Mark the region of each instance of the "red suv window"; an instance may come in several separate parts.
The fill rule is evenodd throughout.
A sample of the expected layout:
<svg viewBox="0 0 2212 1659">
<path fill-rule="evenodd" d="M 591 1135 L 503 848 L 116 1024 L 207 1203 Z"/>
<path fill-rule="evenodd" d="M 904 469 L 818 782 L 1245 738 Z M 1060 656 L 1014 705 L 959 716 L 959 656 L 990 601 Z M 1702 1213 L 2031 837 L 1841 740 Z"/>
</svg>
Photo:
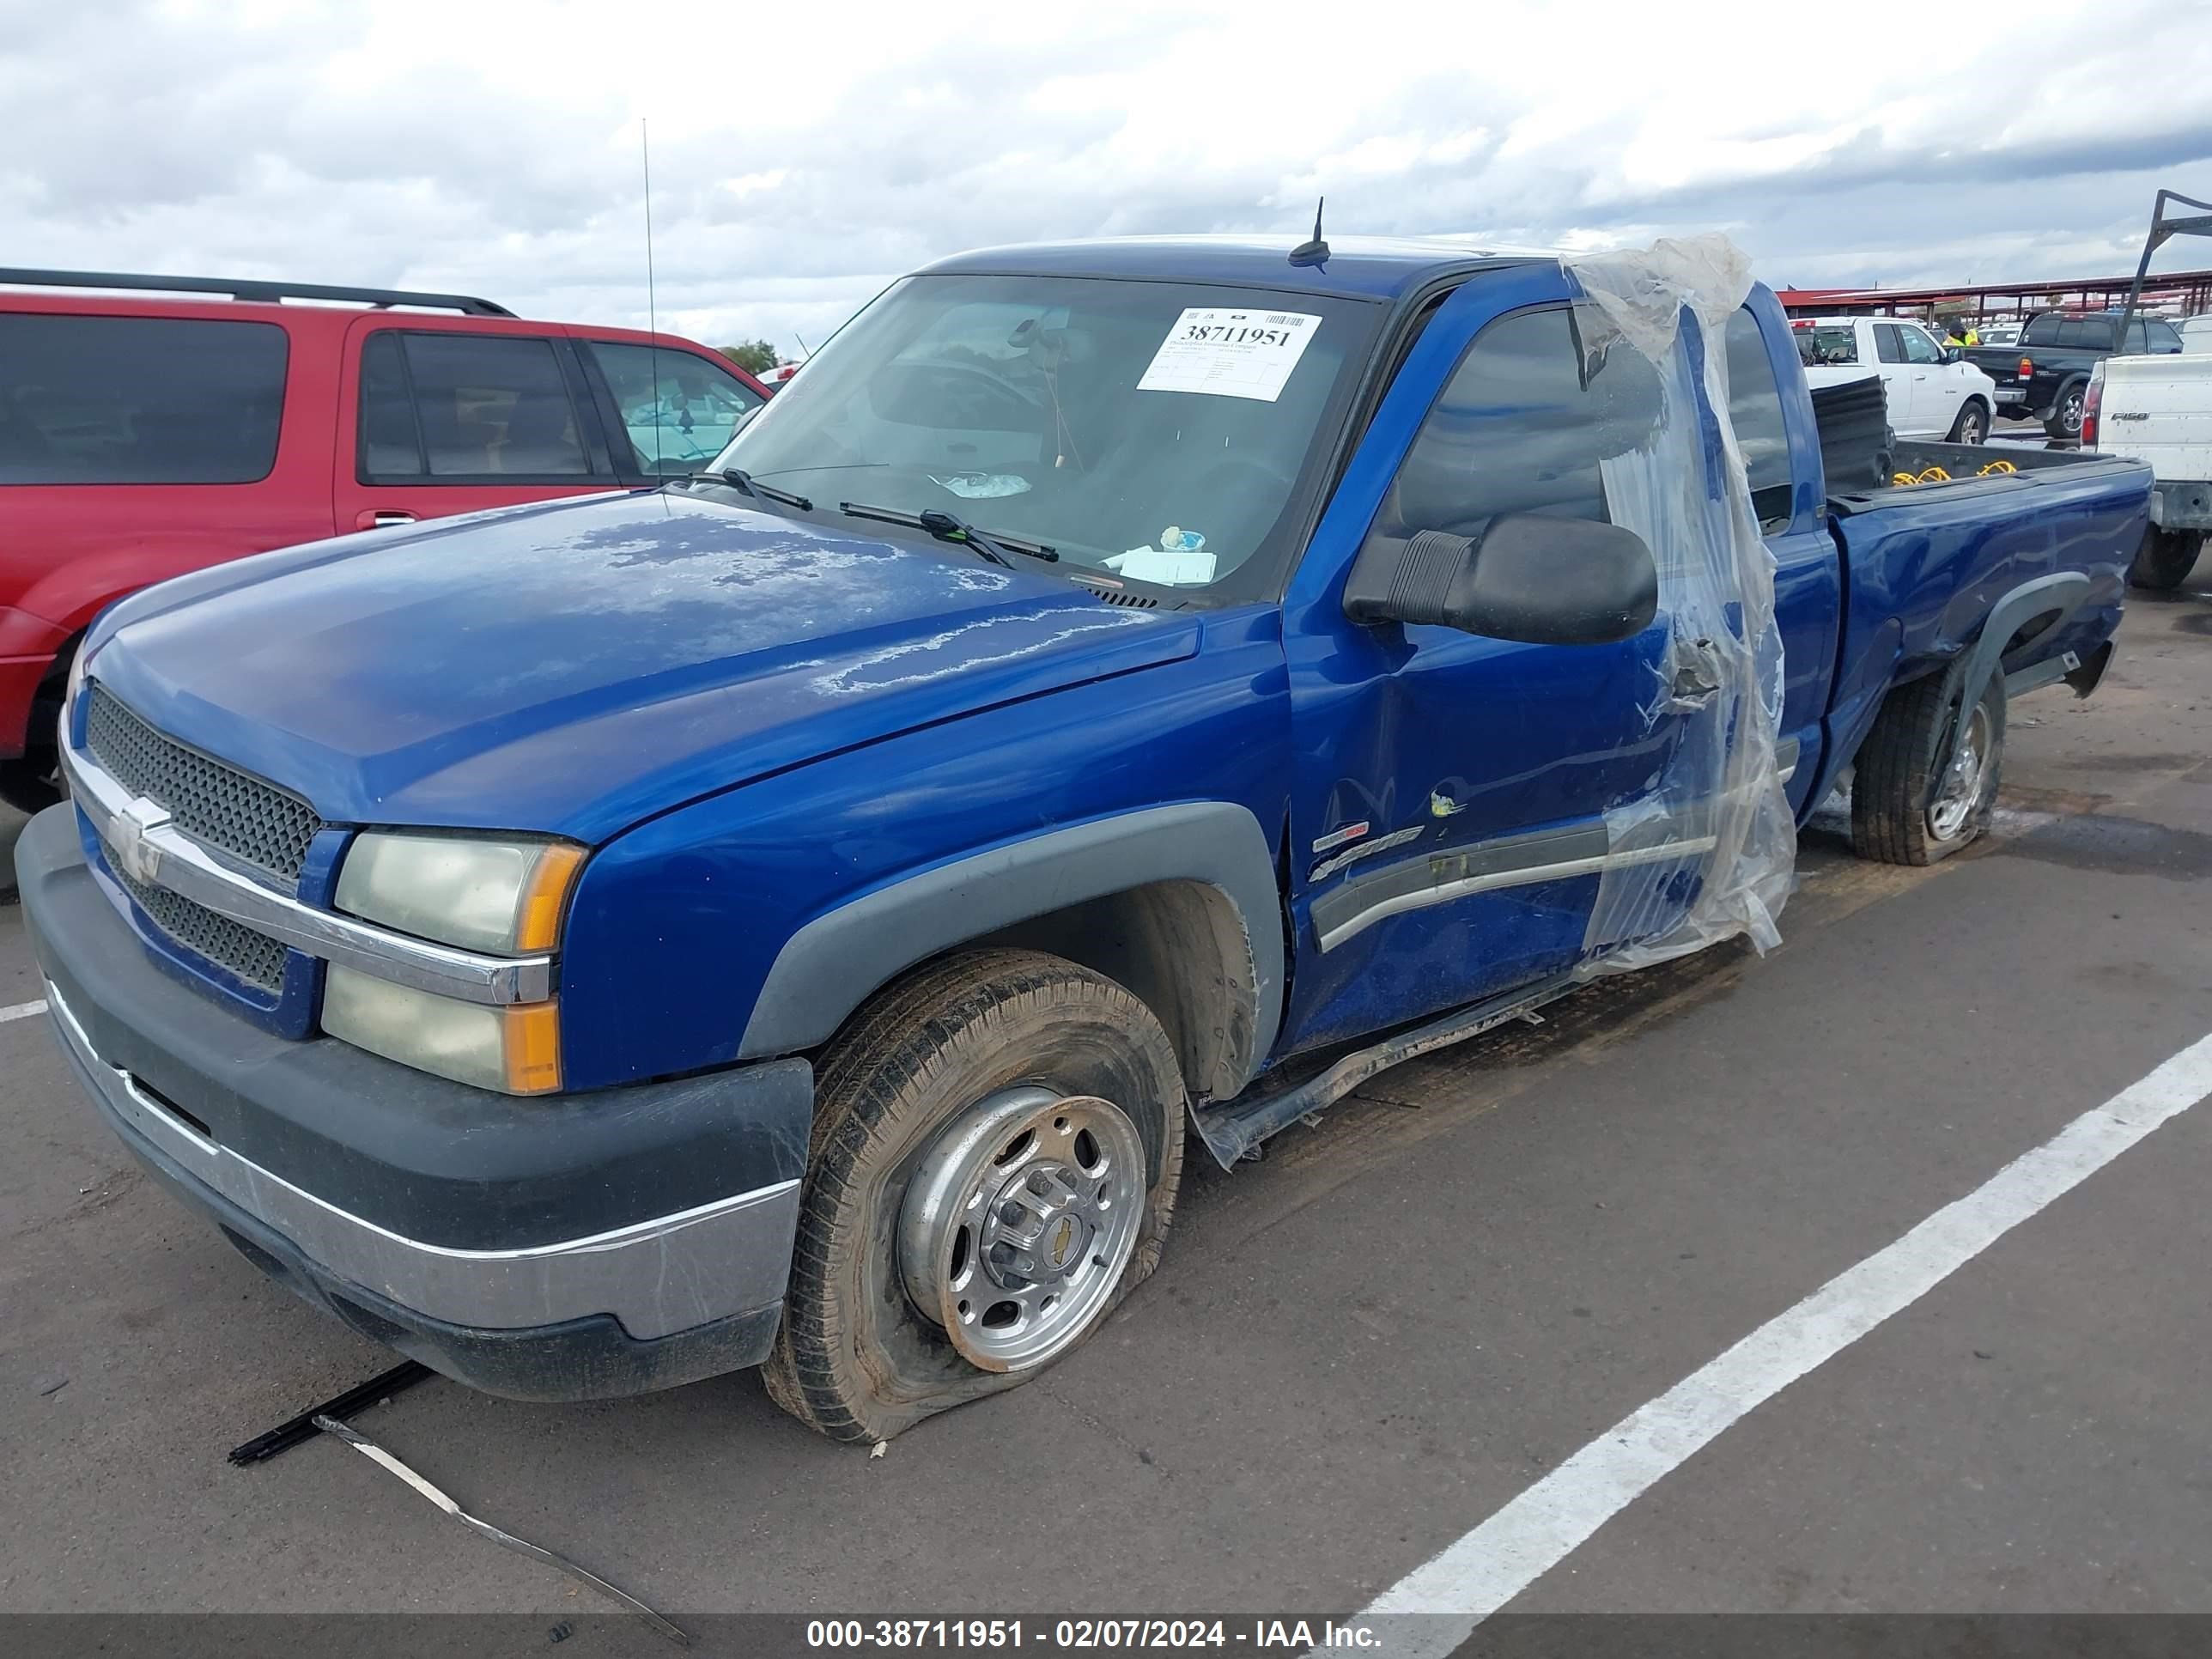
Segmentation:
<svg viewBox="0 0 2212 1659">
<path fill-rule="evenodd" d="M 523 336 L 383 330 L 373 334 L 363 347 L 359 476 L 364 484 L 426 480 L 446 483 L 579 482 L 593 476 L 576 395 L 553 340 Z"/>
<path fill-rule="evenodd" d="M 283 404 L 289 342 L 284 329 L 269 323 L 27 313 L 0 314 L 0 481 L 2 484 L 175 484 L 254 483 L 268 476 L 274 464 Z"/>
<path fill-rule="evenodd" d="M 696 471 L 725 447 L 740 423 L 765 401 L 732 372 L 692 351 L 601 340 L 580 342 L 594 357 L 603 374 L 642 476 L 681 477 Z"/>
</svg>

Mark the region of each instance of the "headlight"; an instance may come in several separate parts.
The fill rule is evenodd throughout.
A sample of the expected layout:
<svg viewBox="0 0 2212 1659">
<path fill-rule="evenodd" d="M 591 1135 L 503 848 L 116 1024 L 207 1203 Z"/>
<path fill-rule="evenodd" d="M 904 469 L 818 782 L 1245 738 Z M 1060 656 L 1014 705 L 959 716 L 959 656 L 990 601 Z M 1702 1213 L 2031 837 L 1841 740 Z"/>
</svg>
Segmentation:
<svg viewBox="0 0 2212 1659">
<path fill-rule="evenodd" d="M 557 1004 L 552 1000 L 502 1006 L 471 1003 L 423 992 L 333 963 L 327 968 L 321 1024 L 325 1033 L 399 1063 L 480 1088 L 516 1095 L 544 1094 L 560 1088 Z"/>
<path fill-rule="evenodd" d="M 501 955 L 549 951 L 557 944 L 566 902 L 586 853 L 574 842 L 541 838 L 492 838 L 454 834 L 368 832 L 357 836 L 345 855 L 335 895 L 336 908 L 369 921 L 443 944 Z"/>
<path fill-rule="evenodd" d="M 368 832 L 356 837 L 346 853 L 335 891 L 336 908 L 365 920 L 442 944 L 501 956 L 550 951 L 558 945 L 568 901 L 586 852 L 574 842 L 545 838 L 422 832 Z M 333 963 L 326 973 L 321 1024 L 325 1033 L 399 1063 L 475 1086 L 520 1096 L 551 1092 L 562 1085 L 557 1005 L 553 1000 L 500 1006 L 440 996 Z"/>
<path fill-rule="evenodd" d="M 72 714 L 86 679 L 91 651 L 81 647 L 73 658 L 67 676 L 59 724 L 58 746 L 64 750 L 70 747 Z"/>
</svg>

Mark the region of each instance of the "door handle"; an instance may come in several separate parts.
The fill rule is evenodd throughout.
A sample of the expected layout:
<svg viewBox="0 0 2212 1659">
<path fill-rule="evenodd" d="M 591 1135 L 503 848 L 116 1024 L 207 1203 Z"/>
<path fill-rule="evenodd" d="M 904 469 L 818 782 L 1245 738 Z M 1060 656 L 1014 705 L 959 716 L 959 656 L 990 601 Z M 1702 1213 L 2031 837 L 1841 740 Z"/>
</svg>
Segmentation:
<svg viewBox="0 0 2212 1659">
<path fill-rule="evenodd" d="M 359 512 L 355 521 L 356 529 L 361 530 L 409 525 L 417 522 L 417 515 L 404 510 L 371 509 Z"/>
</svg>

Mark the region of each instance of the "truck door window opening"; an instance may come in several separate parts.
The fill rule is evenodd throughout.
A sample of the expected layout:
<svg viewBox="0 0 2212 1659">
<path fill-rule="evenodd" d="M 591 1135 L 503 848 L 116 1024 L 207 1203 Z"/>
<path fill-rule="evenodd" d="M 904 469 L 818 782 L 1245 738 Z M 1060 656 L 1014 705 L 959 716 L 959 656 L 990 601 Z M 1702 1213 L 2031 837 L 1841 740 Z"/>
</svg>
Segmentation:
<svg viewBox="0 0 2212 1659">
<path fill-rule="evenodd" d="M 1661 417 L 1661 389 L 1650 362 L 1623 345 L 1595 354 L 1595 366 L 1578 374 L 1582 343 L 1605 339 L 1611 330 L 1601 313 L 1586 307 L 1549 307 L 1510 314 L 1489 324 L 1474 339 L 1422 423 L 1376 519 L 1373 534 L 1408 538 L 1425 529 L 1474 536 L 1489 519 L 1508 513 L 1534 513 L 1610 523 L 1599 462 L 1649 445 Z"/>
</svg>

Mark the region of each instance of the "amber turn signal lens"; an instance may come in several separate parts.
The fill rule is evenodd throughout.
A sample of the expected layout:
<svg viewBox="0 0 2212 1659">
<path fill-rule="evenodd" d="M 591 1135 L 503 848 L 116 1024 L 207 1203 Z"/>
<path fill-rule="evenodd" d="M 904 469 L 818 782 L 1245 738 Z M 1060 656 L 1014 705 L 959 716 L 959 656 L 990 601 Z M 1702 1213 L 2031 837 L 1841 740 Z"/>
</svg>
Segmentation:
<svg viewBox="0 0 2212 1659">
<path fill-rule="evenodd" d="M 551 950 L 557 944 L 566 902 L 586 859 L 586 849 L 572 843 L 557 842 L 546 844 L 533 867 L 519 905 L 515 945 L 518 953 Z"/>
<path fill-rule="evenodd" d="M 561 1080 L 558 1004 L 550 1001 L 511 1006 L 505 1010 L 502 1048 L 507 1092 L 520 1095 L 538 1094 L 558 1091 Z"/>
</svg>

